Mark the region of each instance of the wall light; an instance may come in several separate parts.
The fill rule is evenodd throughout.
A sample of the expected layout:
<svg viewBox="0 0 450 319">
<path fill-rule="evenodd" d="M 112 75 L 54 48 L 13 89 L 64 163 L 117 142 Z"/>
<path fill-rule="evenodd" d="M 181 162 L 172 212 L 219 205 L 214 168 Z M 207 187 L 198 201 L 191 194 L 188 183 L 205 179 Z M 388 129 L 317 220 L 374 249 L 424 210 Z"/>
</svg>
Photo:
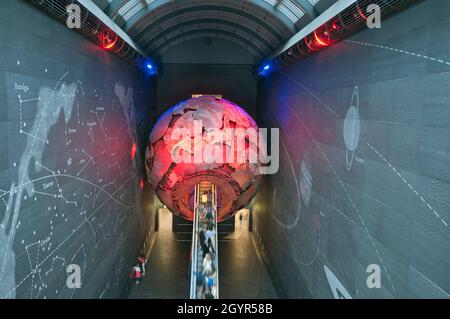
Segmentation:
<svg viewBox="0 0 450 319">
<path fill-rule="evenodd" d="M 147 58 L 142 62 L 141 66 L 145 73 L 149 75 L 150 76 L 155 76 L 157 75 L 159 70 L 157 65 L 154 61 Z"/>
<path fill-rule="evenodd" d="M 260 67 L 258 68 L 257 73 L 259 76 L 264 77 L 270 73 L 273 70 L 273 66 L 271 61 L 269 62 L 265 61 L 267 62 L 262 63 Z"/>
</svg>

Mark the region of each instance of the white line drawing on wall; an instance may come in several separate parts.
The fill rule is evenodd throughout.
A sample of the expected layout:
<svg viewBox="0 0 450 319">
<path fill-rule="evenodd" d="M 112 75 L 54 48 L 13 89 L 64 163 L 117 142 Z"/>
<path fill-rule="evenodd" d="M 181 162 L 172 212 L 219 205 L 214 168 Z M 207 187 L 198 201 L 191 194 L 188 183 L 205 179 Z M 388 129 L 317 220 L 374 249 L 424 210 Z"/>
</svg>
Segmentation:
<svg viewBox="0 0 450 319">
<path fill-rule="evenodd" d="M 287 229 L 291 229 L 295 228 L 300 220 L 301 210 L 301 203 L 300 205 L 301 198 L 300 187 L 299 187 L 295 172 L 292 161 L 289 154 L 286 146 L 281 137 L 280 142 L 283 147 L 289 163 L 290 170 L 292 174 L 292 177 L 295 183 L 296 193 L 298 197 L 296 213 L 295 218 L 292 222 L 286 223 L 281 220 L 273 214 L 269 214 L 282 228 Z M 273 193 L 272 199 L 274 207 L 273 208 L 274 212 L 279 211 L 279 208 L 275 207 L 275 204 L 279 202 L 277 195 L 277 189 L 275 186 Z"/>
<path fill-rule="evenodd" d="M 18 183 L 17 187 L 11 187 L 9 200 L 11 200 L 11 195 L 16 195 L 15 198 L 14 206 L 10 203 L 7 210 L 14 210 L 13 221 L 17 222 L 23 198 L 23 193 L 25 190 L 29 198 L 34 195 L 34 183 L 30 180 L 29 167 L 32 158 L 36 161 L 41 162 L 44 148 L 48 143 L 47 136 L 50 128 L 57 122 L 60 111 L 63 109 L 66 123 L 70 118 L 73 105 L 73 96 L 66 93 L 69 92 L 74 92 L 76 88 L 76 84 L 65 85 L 62 81 L 68 75 L 67 71 L 57 82 L 54 88 L 43 87 L 39 92 L 39 97 L 36 99 L 37 103 L 37 111 L 34 122 L 30 130 L 26 135 L 28 135 L 26 147 L 21 157 L 18 172 Z M 0 285 L 5 292 L 9 292 L 15 288 L 15 263 L 10 262 L 2 268 L 2 272 L 0 278 Z M 10 249 L 10 252 L 4 252 L 6 256 L 14 256 L 12 244 L 6 245 L 5 249 Z M 15 231 L 9 233 L 6 243 L 12 243 L 14 239 Z M 42 169 L 39 165 L 35 167 L 37 173 Z M 7 295 L 9 297 L 15 298 L 15 293 Z M 24 132 L 20 127 L 20 133 Z"/>
<path fill-rule="evenodd" d="M 311 172 L 309 166 L 308 162 L 304 160 L 303 159 L 301 163 L 300 174 L 300 188 L 303 202 L 306 207 L 308 207 L 312 194 L 312 184 L 313 180 Z"/>
<path fill-rule="evenodd" d="M 305 176 L 309 175 L 307 185 L 309 185 L 309 190 L 305 190 L 305 194 L 302 194 L 301 185 L 301 176 L 297 176 L 293 165 L 293 161 L 289 153 L 286 145 L 282 137 L 280 137 L 280 142 L 285 153 L 290 168 L 289 172 L 292 174 L 285 180 L 293 180 L 295 184 L 295 187 L 298 200 L 295 201 L 298 209 L 294 209 L 295 213 L 295 219 L 290 223 L 286 223 L 281 220 L 281 218 L 272 213 L 269 216 L 274 219 L 279 226 L 289 231 L 295 231 L 297 226 L 304 227 L 306 223 L 320 224 L 320 217 L 316 214 L 314 214 L 311 220 L 308 220 L 302 208 L 301 201 L 303 200 L 303 196 L 309 196 L 308 204 L 312 197 L 312 176 L 310 172 L 304 174 Z M 313 265 L 320 253 L 320 227 L 313 229 L 314 237 L 307 233 L 306 238 L 311 241 L 314 247 L 311 251 L 311 254 L 305 253 L 305 250 L 301 249 L 294 245 L 292 245 L 292 251 L 291 253 L 295 262 L 300 265 L 305 266 L 309 266 Z M 280 198 L 282 192 L 278 192 L 275 186 L 272 197 L 273 212 L 283 213 L 279 206 L 283 202 L 283 198 Z M 268 118 L 274 127 L 278 127 L 272 115 L 268 114 Z M 306 254 L 308 258 L 304 258 Z M 306 194 L 310 191 L 309 195 Z M 302 234 L 306 234 L 304 231 Z"/>
<path fill-rule="evenodd" d="M 351 105 L 347 112 L 344 120 L 343 129 L 343 135 L 346 148 L 346 169 L 349 171 L 352 167 L 355 155 L 355 151 L 359 144 L 360 130 L 359 104 L 359 90 L 357 86 L 355 86 L 352 94 Z"/>
<path fill-rule="evenodd" d="M 373 145 L 368 142 L 366 142 L 366 143 L 372 151 L 374 151 L 377 156 L 381 158 L 386 165 L 397 175 L 420 200 L 441 222 L 445 227 L 448 227 L 448 224 L 441 216 L 426 200 L 406 179 L 399 171 L 399 170 L 390 163 Z"/>
<path fill-rule="evenodd" d="M 134 99 L 134 92 L 133 88 L 124 86 L 124 85 L 116 83 L 114 89 L 115 94 L 119 99 L 120 104 L 127 123 L 127 132 L 132 144 L 134 148 L 134 153 L 132 156 L 132 165 L 133 171 L 131 172 L 134 176 L 135 180 L 135 198 L 138 216 L 139 216 L 139 224 L 141 232 L 145 231 L 143 228 L 144 222 L 143 224 L 140 202 L 142 194 L 142 191 L 139 186 L 138 180 L 140 179 L 139 174 L 139 163 L 141 163 L 141 159 L 140 152 L 136 150 L 137 144 L 136 120 L 135 116 Z"/>
<path fill-rule="evenodd" d="M 287 101 L 283 101 L 289 109 L 290 109 L 301 125 L 306 131 L 327 163 L 327 164 L 337 179 L 339 183 L 347 198 L 352 206 L 354 211 L 357 215 L 364 229 L 368 236 L 380 262 L 384 270 L 390 284 L 393 292 L 396 292 L 396 289 L 389 273 L 380 253 L 380 252 L 376 245 L 372 236 L 367 227 L 366 223 L 361 214 L 350 194 L 342 179 L 338 174 L 335 168 L 329 159 L 317 140 L 301 118 L 295 111 L 295 110 Z"/>
<path fill-rule="evenodd" d="M 346 40 L 342 41 L 345 42 L 357 45 L 366 46 L 382 49 L 391 51 L 397 53 L 401 54 L 410 55 L 414 57 L 420 58 L 434 62 L 443 64 L 448 65 L 450 65 L 450 61 L 446 61 L 438 58 L 432 57 L 415 52 L 411 52 L 406 50 L 390 47 L 377 44 L 361 42 L 352 40 Z"/>
<path fill-rule="evenodd" d="M 6 295 L 12 287 L 15 287 L 15 254 L 12 246 L 15 236 L 17 220 L 18 220 L 18 211 L 13 209 L 13 206 L 15 183 L 11 184 L 7 205 L 4 218 L 0 226 L 0 298 Z M 7 230 L 9 225 L 9 233 Z"/>
<path fill-rule="evenodd" d="M 330 269 L 325 265 L 324 264 L 324 268 L 327 280 L 329 284 L 335 299 L 352 299 L 351 295 L 348 292 L 343 285 Z"/>
<path fill-rule="evenodd" d="M 18 98 L 17 114 L 11 111 L 12 120 L 19 123 L 17 135 L 18 140 L 24 142 L 22 151 L 16 155 L 20 160 L 20 165 L 10 165 L 17 169 L 18 177 L 11 181 L 10 189 L 0 189 L 0 200 L 6 206 L 5 216 L 0 225 L 0 298 L 30 297 L 35 298 L 46 298 L 48 293 L 61 297 L 71 298 L 80 292 L 71 291 L 67 293 L 64 289 L 54 289 L 55 283 L 54 278 L 67 262 L 76 260 L 82 267 L 83 277 L 94 259 L 89 256 L 96 248 L 85 250 L 87 240 L 94 240 L 98 244 L 111 237 L 119 238 L 113 253 L 120 255 L 125 250 L 123 243 L 130 230 L 128 225 L 129 215 L 136 214 L 135 202 L 126 199 L 125 195 L 133 196 L 132 178 L 124 172 L 133 171 L 129 157 L 128 140 L 124 145 L 126 125 L 129 129 L 135 127 L 134 123 L 128 123 L 130 117 L 134 115 L 133 94 L 128 107 L 129 116 L 113 105 L 118 98 L 112 95 L 112 101 L 103 101 L 97 94 L 93 100 L 91 93 L 84 99 L 82 106 L 88 108 L 84 113 L 85 119 L 87 114 L 96 113 L 90 116 L 93 127 L 80 122 L 80 106 L 77 99 L 91 92 L 92 88 L 86 87 L 86 93 L 80 81 L 68 82 L 68 71 L 56 82 L 56 86 L 38 83 L 31 92 L 21 92 L 21 97 L 13 93 L 18 89 L 9 91 L 9 101 L 13 103 Z M 20 233 L 21 219 L 25 221 L 25 203 L 29 201 L 49 203 L 45 214 L 48 219 L 48 225 L 39 225 L 28 235 Z M 67 158 L 62 158 L 60 162 L 49 161 L 45 154 L 48 146 L 52 150 L 58 147 L 68 151 Z M 112 148 L 115 153 L 115 165 L 106 171 L 105 166 L 97 167 L 97 158 L 110 153 Z M 68 222 L 73 228 L 62 238 L 53 236 L 54 227 Z M 8 84 L 14 85 L 18 79 L 34 84 L 34 78 L 14 73 L 9 73 Z M 77 190 L 68 194 L 66 185 L 77 183 L 86 193 Z M 58 146 L 58 136 L 53 135 L 54 130 L 59 130 L 65 137 L 63 145 Z M 87 138 L 87 145 L 77 148 L 77 144 L 83 137 L 83 133 Z M 69 214 L 77 206 L 81 206 L 81 214 Z M 105 150 L 92 148 L 96 141 L 99 146 L 106 146 Z M 90 111 L 92 101 L 96 99 L 95 111 Z M 110 121 L 106 120 L 106 108 L 102 104 L 107 106 Z M 15 266 L 20 262 L 25 262 L 25 268 Z M 74 245 L 81 247 L 76 252 L 72 252 Z M 108 136 L 107 131 L 114 132 L 115 136 Z M 25 128 L 28 134 L 18 131 Z M 25 97 L 25 93 L 32 97 L 39 96 L 36 98 Z M 96 137 L 98 141 L 93 140 L 88 137 Z M 109 178 L 114 170 L 113 179 Z M 71 143 L 75 148 L 68 148 Z M 21 243 L 16 239 L 22 237 Z M 130 86 L 129 92 L 134 92 Z M 125 270 L 122 264 L 121 271 Z"/>
</svg>

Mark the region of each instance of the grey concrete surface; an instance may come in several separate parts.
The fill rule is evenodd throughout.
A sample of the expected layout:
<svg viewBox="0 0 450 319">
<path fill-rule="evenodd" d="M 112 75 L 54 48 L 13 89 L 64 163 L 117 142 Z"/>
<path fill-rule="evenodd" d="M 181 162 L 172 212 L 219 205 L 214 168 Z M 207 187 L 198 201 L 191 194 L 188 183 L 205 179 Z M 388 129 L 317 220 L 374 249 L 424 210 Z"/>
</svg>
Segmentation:
<svg viewBox="0 0 450 319">
<path fill-rule="evenodd" d="M 0 62 L 0 298 L 104 298 L 119 297 L 127 290 L 129 271 L 153 226 L 152 209 L 154 202 L 151 194 L 143 193 L 138 186 L 141 174 L 142 136 L 147 136 L 149 127 L 141 125 L 149 109 L 150 81 L 135 68 L 112 55 L 23 1 L 8 0 L 0 2 L 0 40 L 1 46 Z M 66 284 L 67 276 L 66 267 L 71 264 L 79 265 L 81 272 L 81 289 L 70 289 Z M 137 143 L 137 153 L 132 160 L 131 152 L 133 143 Z M 141 202 L 145 203 L 145 209 L 141 209 Z"/>
<path fill-rule="evenodd" d="M 279 295 L 288 298 L 333 298 L 333 288 L 341 285 L 351 298 L 450 298 L 450 231 L 450 181 L 449 177 L 450 149 L 450 118 L 449 95 L 450 71 L 450 42 L 442 40 L 450 28 L 450 4 L 447 0 L 421 1 L 384 21 L 380 30 L 365 30 L 293 65 L 274 73 L 261 83 L 258 116 L 266 127 L 279 127 L 281 132 L 280 171 L 267 179 L 253 203 L 254 229 Z M 370 264 L 379 265 L 381 274 L 381 288 L 370 289 L 365 283 L 369 275 L 366 270 Z"/>
<path fill-rule="evenodd" d="M 134 286 L 128 298 L 135 299 L 150 299 L 154 298 L 163 299 L 185 299 L 189 298 L 189 286 L 190 282 L 189 273 L 189 259 L 191 246 L 191 242 L 186 237 L 172 231 L 172 214 L 167 210 L 161 209 L 159 216 L 159 228 L 147 262 L 145 275 L 140 283 Z"/>
<path fill-rule="evenodd" d="M 189 298 L 189 260 L 192 234 L 186 234 L 182 232 L 173 232 L 172 227 L 172 216 L 169 211 L 162 209 L 159 215 L 159 229 L 152 247 L 146 267 L 146 273 L 142 281 L 138 284 L 133 286 L 129 298 L 134 299 L 149 299 L 153 298 L 164 299 L 170 298 L 185 299 Z M 253 242 L 252 235 L 248 230 L 248 214 L 242 224 L 236 219 L 235 231 L 219 240 L 219 293 L 220 299 L 268 299 L 277 297 L 264 264 Z"/>
</svg>

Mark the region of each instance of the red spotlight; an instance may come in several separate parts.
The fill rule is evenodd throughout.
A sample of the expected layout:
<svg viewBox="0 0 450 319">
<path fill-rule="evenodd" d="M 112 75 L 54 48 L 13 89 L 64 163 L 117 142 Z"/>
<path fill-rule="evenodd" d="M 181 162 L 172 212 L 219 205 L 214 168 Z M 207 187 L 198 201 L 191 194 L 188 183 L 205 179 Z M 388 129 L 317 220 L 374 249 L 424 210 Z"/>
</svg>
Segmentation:
<svg viewBox="0 0 450 319">
<path fill-rule="evenodd" d="M 107 50 L 109 50 L 113 48 L 117 42 L 118 38 L 116 35 L 116 38 L 112 41 L 109 43 L 105 45 L 104 46 L 103 48 Z"/>
<path fill-rule="evenodd" d="M 363 20 L 367 20 L 368 19 L 364 14 L 362 10 L 360 8 L 358 4 L 358 2 L 356 6 L 357 10 L 357 11 L 359 15 Z"/>
<path fill-rule="evenodd" d="M 321 39 L 318 35 L 315 29 L 314 34 L 314 36 L 317 43 L 322 46 L 328 46 L 330 43 L 329 38 L 328 41 L 329 42 L 326 42 L 327 40 Z"/>
<path fill-rule="evenodd" d="M 141 175 L 139 182 L 139 187 L 142 191 L 144 188 L 144 179 Z"/>
<path fill-rule="evenodd" d="M 134 160 L 136 154 L 137 146 L 136 148 L 136 143 L 133 143 L 132 147 L 131 148 L 131 159 Z"/>
<path fill-rule="evenodd" d="M 118 41 L 118 35 L 114 34 L 111 35 L 111 34 L 105 32 L 101 32 L 98 37 L 100 42 L 101 47 L 106 50 L 110 50 L 114 48 Z"/>
</svg>

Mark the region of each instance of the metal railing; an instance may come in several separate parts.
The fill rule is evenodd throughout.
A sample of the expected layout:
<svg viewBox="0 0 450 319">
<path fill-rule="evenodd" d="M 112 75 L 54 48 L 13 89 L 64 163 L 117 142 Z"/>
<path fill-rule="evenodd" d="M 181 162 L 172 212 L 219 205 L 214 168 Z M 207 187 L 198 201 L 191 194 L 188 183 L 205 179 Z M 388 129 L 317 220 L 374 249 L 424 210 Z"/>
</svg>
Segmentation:
<svg viewBox="0 0 450 319">
<path fill-rule="evenodd" d="M 199 217 L 198 210 L 200 193 L 199 190 L 199 185 L 196 185 L 194 195 L 194 206 L 193 227 L 192 238 L 191 259 L 191 263 L 190 267 L 191 271 L 190 294 L 190 299 L 196 299 L 197 291 L 197 284 L 198 262 L 197 264 L 198 256 L 198 215 Z"/>
<path fill-rule="evenodd" d="M 215 240 L 214 244 L 215 254 L 216 255 L 214 260 L 216 272 L 215 279 L 216 290 L 216 294 L 215 298 L 219 300 L 219 262 L 218 258 L 219 254 L 218 247 L 218 219 L 217 198 L 217 188 L 215 184 L 212 184 L 212 198 L 214 223 L 215 235 Z"/>
</svg>

